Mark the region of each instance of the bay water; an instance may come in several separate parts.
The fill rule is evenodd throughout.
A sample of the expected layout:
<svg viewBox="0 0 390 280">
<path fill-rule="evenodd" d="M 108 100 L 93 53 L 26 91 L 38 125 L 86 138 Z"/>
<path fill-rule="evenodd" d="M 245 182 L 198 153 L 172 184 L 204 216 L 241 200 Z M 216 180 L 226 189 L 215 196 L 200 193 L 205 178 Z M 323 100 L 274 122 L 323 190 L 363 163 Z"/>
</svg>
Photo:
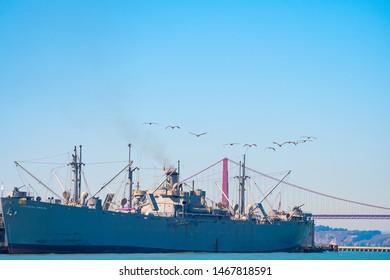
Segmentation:
<svg viewBox="0 0 390 280">
<path fill-rule="evenodd" d="M 350 252 L 352 251 L 336 252 L 325 251 L 318 253 L 284 253 L 280 252 L 274 253 L 194 253 L 190 252 L 186 253 L 165 253 L 133 254 L 16 254 L 12 255 L 6 254 L 0 254 L 0 260 L 390 260 L 390 252 Z"/>
</svg>

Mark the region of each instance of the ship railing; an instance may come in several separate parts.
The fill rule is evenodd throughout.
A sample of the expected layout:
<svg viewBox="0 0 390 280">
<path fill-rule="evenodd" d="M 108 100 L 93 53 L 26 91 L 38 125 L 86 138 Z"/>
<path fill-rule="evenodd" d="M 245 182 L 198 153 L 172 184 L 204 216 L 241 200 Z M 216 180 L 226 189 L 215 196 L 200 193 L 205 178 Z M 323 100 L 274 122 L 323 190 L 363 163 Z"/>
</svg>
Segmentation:
<svg viewBox="0 0 390 280">
<path fill-rule="evenodd" d="M 226 218 L 230 218 L 233 216 L 228 215 L 212 213 L 199 213 L 189 212 L 185 212 L 184 215 L 184 217 L 189 217 L 187 216 L 194 217 L 213 217 Z M 180 211 L 179 216 L 183 216 L 183 213 L 181 212 Z"/>
</svg>

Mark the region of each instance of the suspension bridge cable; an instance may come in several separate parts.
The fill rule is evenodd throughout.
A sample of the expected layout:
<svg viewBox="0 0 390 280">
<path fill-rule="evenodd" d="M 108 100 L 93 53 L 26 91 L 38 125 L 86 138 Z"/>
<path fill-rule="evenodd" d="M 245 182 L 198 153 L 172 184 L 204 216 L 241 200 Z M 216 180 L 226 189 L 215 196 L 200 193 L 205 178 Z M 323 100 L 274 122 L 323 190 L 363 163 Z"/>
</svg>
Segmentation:
<svg viewBox="0 0 390 280">
<path fill-rule="evenodd" d="M 295 188 L 326 197 L 345 202 L 351 203 L 363 206 L 371 207 L 379 209 L 388 210 L 390 210 L 390 208 L 388 207 L 379 206 L 360 202 L 350 200 L 337 197 L 319 192 L 315 191 L 299 186 L 295 184 L 284 181 L 285 184 Z M 246 169 L 273 180 L 279 181 L 279 179 L 273 177 L 261 172 L 257 171 L 246 166 Z M 230 159 L 229 160 L 230 162 L 238 165 L 240 164 Z"/>
</svg>

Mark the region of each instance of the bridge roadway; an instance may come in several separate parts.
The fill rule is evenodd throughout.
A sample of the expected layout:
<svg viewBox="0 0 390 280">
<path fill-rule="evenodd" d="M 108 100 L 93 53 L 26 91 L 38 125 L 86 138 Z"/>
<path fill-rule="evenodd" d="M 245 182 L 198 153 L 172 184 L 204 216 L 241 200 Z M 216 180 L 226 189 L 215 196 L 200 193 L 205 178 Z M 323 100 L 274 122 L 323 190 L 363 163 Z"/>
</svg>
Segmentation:
<svg viewBox="0 0 390 280">
<path fill-rule="evenodd" d="M 349 251 L 368 252 L 390 252 L 390 247 L 379 247 L 361 246 L 338 246 L 338 251 Z"/>
<path fill-rule="evenodd" d="M 382 214 L 314 214 L 311 216 L 315 219 L 364 219 L 369 220 L 373 219 L 380 220 L 386 220 L 390 219 L 390 215 Z"/>
</svg>

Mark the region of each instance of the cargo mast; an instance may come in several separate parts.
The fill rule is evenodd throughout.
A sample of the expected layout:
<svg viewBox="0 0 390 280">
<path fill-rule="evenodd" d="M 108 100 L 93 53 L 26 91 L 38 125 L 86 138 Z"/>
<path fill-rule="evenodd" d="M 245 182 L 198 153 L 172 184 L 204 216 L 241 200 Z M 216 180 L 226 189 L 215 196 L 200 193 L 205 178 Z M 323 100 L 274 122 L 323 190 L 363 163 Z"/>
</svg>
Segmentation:
<svg viewBox="0 0 390 280">
<path fill-rule="evenodd" d="M 129 203 L 129 208 L 132 208 L 132 195 L 133 189 L 132 191 L 133 179 L 133 175 L 132 177 L 133 170 L 131 168 L 131 163 L 132 165 L 131 158 L 131 144 L 128 144 L 129 150 L 129 171 L 128 175 L 129 183 L 129 198 L 128 205 Z"/>
<path fill-rule="evenodd" d="M 247 177 L 246 178 L 245 172 L 245 168 L 246 156 L 244 153 L 244 156 L 242 166 L 240 162 L 239 181 L 239 213 L 242 215 L 246 214 L 245 213 L 245 181 Z M 241 167 L 242 169 L 242 174 L 241 171 Z"/>
<path fill-rule="evenodd" d="M 129 180 L 129 191 L 128 204 L 130 209 L 132 208 L 133 190 L 133 172 L 138 169 L 137 167 L 133 168 L 133 170 L 131 166 L 133 162 L 131 160 L 131 144 L 128 144 L 129 150 L 129 164 L 128 162 L 129 170 L 128 178 Z"/>
<path fill-rule="evenodd" d="M 74 203 L 79 203 L 80 199 L 81 189 L 81 177 L 82 165 L 84 165 L 82 162 L 81 158 L 82 154 L 82 147 L 80 144 L 79 148 L 80 158 L 78 161 L 77 148 L 75 145 L 74 149 L 74 154 L 72 155 L 73 159 L 71 165 L 73 169 L 74 177 L 74 190 L 73 197 Z"/>
</svg>

